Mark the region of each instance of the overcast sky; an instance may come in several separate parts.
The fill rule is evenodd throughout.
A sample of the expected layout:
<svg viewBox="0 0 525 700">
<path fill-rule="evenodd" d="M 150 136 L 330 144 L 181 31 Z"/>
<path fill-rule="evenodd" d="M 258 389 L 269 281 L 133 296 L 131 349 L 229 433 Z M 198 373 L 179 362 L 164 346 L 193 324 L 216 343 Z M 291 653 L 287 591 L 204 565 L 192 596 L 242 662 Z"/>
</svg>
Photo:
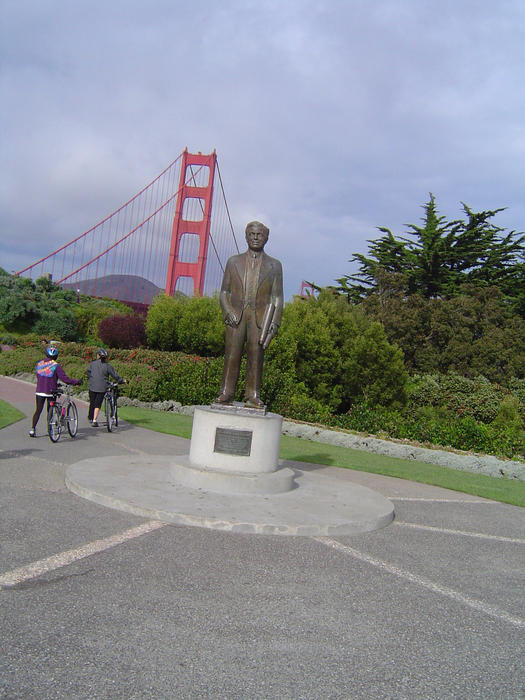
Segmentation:
<svg viewBox="0 0 525 700">
<path fill-rule="evenodd" d="M 283 261 L 286 298 L 298 292 L 303 278 L 324 286 L 353 269 L 348 262 L 354 252 L 367 252 L 367 240 L 379 236 L 376 226 L 386 226 L 403 235 L 405 223 L 418 223 L 430 192 L 434 193 L 440 213 L 451 219 L 460 217 L 462 200 L 475 210 L 509 207 L 494 221 L 509 229 L 525 230 L 525 1 L 516 0 L 199 0 L 1 0 L 2 165 L 0 195 L 0 266 L 10 271 L 20 269 L 91 227 L 150 181 L 185 148 L 209 154 L 215 147 L 234 227 L 242 237 L 246 222 L 259 218 L 271 228 L 267 252 Z"/>
</svg>

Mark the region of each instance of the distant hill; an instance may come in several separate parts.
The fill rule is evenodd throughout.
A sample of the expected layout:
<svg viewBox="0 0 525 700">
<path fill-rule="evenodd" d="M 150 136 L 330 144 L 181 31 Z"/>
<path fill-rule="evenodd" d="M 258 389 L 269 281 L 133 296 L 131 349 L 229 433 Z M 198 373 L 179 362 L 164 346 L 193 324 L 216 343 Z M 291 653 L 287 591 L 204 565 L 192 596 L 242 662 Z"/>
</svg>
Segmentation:
<svg viewBox="0 0 525 700">
<path fill-rule="evenodd" d="M 62 285 L 65 288 L 77 290 L 82 294 L 99 297 L 107 297 L 119 300 L 125 302 L 131 302 L 148 305 L 151 304 L 155 296 L 164 291 L 148 280 L 139 276 L 131 275 L 118 275 L 114 274 L 98 278 L 81 281 L 74 283 L 66 283 Z"/>
</svg>

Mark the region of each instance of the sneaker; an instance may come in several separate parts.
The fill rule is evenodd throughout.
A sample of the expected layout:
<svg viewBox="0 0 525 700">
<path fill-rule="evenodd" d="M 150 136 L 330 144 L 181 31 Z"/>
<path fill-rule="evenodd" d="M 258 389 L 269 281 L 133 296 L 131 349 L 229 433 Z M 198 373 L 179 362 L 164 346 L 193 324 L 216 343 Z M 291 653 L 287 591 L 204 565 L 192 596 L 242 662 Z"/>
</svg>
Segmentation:
<svg viewBox="0 0 525 700">
<path fill-rule="evenodd" d="M 29 432 L 29 436 L 34 438 L 35 436 L 36 438 L 36 433 L 35 429 L 30 429 Z"/>
<path fill-rule="evenodd" d="M 99 427 L 98 424 L 98 422 L 96 421 L 92 421 L 92 427 Z"/>
</svg>

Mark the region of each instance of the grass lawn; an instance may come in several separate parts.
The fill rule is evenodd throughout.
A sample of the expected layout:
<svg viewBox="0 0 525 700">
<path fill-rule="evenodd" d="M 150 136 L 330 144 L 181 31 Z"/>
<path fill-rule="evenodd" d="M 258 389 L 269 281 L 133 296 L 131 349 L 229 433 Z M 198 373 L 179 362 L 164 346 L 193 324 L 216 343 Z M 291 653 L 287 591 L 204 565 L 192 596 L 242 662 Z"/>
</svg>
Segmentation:
<svg viewBox="0 0 525 700">
<path fill-rule="evenodd" d="M 118 407 L 118 413 L 119 417 L 133 424 L 158 432 L 170 434 L 185 438 L 191 438 L 191 434 L 193 421 L 193 417 L 170 412 L 160 411 L 136 407 Z"/>
<path fill-rule="evenodd" d="M 433 485 L 514 505 L 525 507 L 525 482 L 482 475 L 433 465 L 422 462 L 379 455 L 359 450 L 310 441 L 298 438 L 282 436 L 280 454 L 281 459 L 346 468 L 400 478 Z M 164 412 L 132 407 L 121 407 L 118 414 L 125 420 L 141 427 L 186 438 L 191 438 L 192 417 L 169 412 Z"/>
<path fill-rule="evenodd" d="M 4 427 L 20 420 L 25 417 L 23 413 L 8 403 L 0 399 L 0 429 Z"/>
</svg>

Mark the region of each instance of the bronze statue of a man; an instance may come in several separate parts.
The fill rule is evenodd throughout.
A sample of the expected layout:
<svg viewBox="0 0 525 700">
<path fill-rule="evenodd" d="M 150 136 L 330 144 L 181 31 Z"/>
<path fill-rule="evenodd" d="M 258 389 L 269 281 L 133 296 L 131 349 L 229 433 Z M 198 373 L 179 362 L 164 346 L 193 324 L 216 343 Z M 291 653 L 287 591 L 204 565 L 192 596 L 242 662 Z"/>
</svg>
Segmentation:
<svg viewBox="0 0 525 700">
<path fill-rule="evenodd" d="M 246 407 L 264 408 L 260 395 L 264 351 L 278 331 L 282 316 L 283 298 L 282 266 L 278 260 L 267 255 L 263 250 L 269 235 L 269 229 L 263 224 L 254 220 L 246 226 L 246 239 L 249 249 L 244 253 L 230 257 L 226 265 L 220 293 L 220 301 L 226 326 L 225 355 L 221 393 L 215 403 L 230 404 L 234 396 L 239 373 L 243 348 L 246 342 L 247 361 L 245 397 Z"/>
</svg>

